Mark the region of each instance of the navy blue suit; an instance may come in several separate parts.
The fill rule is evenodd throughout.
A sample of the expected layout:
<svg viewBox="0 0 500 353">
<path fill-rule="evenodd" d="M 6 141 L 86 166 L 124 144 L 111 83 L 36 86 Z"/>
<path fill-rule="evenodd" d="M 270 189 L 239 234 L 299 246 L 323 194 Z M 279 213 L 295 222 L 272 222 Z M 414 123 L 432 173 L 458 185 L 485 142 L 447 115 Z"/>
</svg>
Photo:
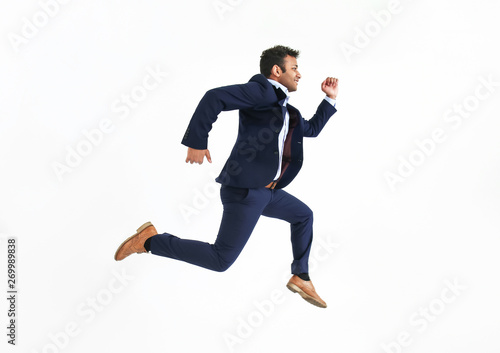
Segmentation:
<svg viewBox="0 0 500 353">
<path fill-rule="evenodd" d="M 209 133 L 220 112 L 239 109 L 239 128 L 237 140 L 227 161 L 217 180 L 222 184 L 236 187 L 253 188 L 263 187 L 272 182 L 278 168 L 279 159 L 278 150 L 278 136 L 283 124 L 284 116 L 286 111 L 283 103 L 286 96 L 283 91 L 275 89 L 261 73 L 252 77 L 247 84 L 234 85 L 212 89 L 206 93 L 200 102 L 190 122 L 182 141 L 184 145 L 196 149 L 207 149 Z M 291 120 L 296 120 L 297 124 L 291 137 L 291 152 L 292 158 L 286 174 L 282 177 L 276 188 L 283 188 L 295 178 L 302 166 L 303 158 L 303 151 L 302 147 L 303 137 L 316 137 L 336 110 L 331 104 L 323 100 L 312 119 L 308 121 L 302 118 L 299 111 L 290 105 L 287 106 Z"/>
<path fill-rule="evenodd" d="M 281 189 L 290 183 L 300 171 L 303 161 L 303 137 L 317 137 L 336 109 L 324 99 L 319 106 L 315 115 L 309 120 L 305 120 L 297 109 L 290 105 L 282 106 L 287 95 L 280 89 L 276 89 L 263 75 L 259 74 L 252 77 L 249 83 L 216 88 L 208 91 L 201 100 L 192 117 L 181 143 L 195 149 L 207 149 L 209 133 L 220 112 L 239 109 L 239 128 L 237 140 L 228 159 L 216 181 L 222 184 L 221 195 L 224 211 L 220 229 L 214 244 L 182 239 L 168 233 L 160 234 L 152 238 L 151 253 L 184 261 L 216 271 L 224 271 L 235 261 L 246 243 L 261 215 L 285 220 L 291 224 L 291 235 L 293 255 L 292 274 L 308 273 L 308 260 L 312 239 L 312 211 L 302 202 Z M 285 142 L 280 176 L 274 190 L 264 187 L 274 181 L 279 165 L 278 137 L 283 126 L 287 110 L 290 118 L 289 130 Z"/>
</svg>

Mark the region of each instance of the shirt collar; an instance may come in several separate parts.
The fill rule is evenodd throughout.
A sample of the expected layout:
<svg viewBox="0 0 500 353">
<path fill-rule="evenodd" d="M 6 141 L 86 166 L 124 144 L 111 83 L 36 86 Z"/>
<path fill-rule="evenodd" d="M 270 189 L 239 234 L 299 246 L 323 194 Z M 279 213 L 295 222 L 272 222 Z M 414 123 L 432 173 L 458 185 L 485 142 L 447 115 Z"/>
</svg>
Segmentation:
<svg viewBox="0 0 500 353">
<path fill-rule="evenodd" d="M 285 86 L 278 82 L 274 80 L 270 79 L 267 80 L 275 87 L 280 89 L 286 94 L 287 98 L 291 97 L 289 95 L 288 89 Z"/>
<path fill-rule="evenodd" d="M 268 80 L 272 85 L 278 89 L 282 90 L 285 93 L 286 97 L 284 100 L 283 105 L 284 106 L 286 106 L 288 103 L 290 97 L 289 94 L 288 90 L 285 86 L 275 80 L 269 79 Z"/>
</svg>

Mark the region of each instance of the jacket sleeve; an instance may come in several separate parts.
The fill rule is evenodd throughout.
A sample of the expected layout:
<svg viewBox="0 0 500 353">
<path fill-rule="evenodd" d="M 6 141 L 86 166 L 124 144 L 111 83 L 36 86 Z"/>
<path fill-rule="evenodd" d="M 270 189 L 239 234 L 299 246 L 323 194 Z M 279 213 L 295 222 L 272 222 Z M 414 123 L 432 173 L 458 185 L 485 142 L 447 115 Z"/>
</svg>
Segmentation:
<svg viewBox="0 0 500 353">
<path fill-rule="evenodd" d="M 310 120 L 304 120 L 304 137 L 317 137 L 330 118 L 337 111 L 335 107 L 327 101 L 323 100 L 320 105 L 319 105 L 315 114 Z"/>
<path fill-rule="evenodd" d="M 249 83 L 220 87 L 207 91 L 199 103 L 191 119 L 185 134 L 182 140 L 182 144 L 195 149 L 206 149 L 208 144 L 208 137 L 214 123 L 217 119 L 220 112 L 233 110 L 254 108 L 258 105 L 265 104 L 266 100 L 270 100 L 268 87 L 259 82 L 247 82 Z"/>
</svg>

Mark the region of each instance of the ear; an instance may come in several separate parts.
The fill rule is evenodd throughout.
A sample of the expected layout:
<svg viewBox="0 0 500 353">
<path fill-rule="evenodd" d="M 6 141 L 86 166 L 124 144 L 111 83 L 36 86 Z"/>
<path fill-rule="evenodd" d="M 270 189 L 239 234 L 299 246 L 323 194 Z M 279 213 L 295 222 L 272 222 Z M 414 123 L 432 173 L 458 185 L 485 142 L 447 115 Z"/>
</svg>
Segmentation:
<svg viewBox="0 0 500 353">
<path fill-rule="evenodd" d="M 272 69 L 272 74 L 277 77 L 280 77 L 281 74 L 281 70 L 279 66 L 278 65 L 274 65 Z"/>
</svg>

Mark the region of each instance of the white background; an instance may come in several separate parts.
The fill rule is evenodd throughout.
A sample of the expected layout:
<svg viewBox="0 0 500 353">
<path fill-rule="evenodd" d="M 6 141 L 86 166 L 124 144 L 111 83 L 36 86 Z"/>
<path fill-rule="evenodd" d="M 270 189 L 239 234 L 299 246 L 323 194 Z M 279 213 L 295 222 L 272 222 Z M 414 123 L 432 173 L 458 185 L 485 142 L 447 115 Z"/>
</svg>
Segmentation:
<svg viewBox="0 0 500 353">
<path fill-rule="evenodd" d="M 45 22 L 39 1 L 2 2 L 0 13 L 0 178 L 1 288 L 6 288 L 6 238 L 18 239 L 18 349 L 9 346 L 2 328 L 1 352 L 217 352 L 423 352 L 499 352 L 500 320 L 498 268 L 500 178 L 499 140 L 500 54 L 498 43 L 500 2 L 492 0 L 470 1 L 402 0 L 383 27 L 374 20 L 389 9 L 388 1 L 151 1 L 70 1 L 55 8 Z M 328 309 L 315 308 L 285 288 L 291 260 L 288 224 L 262 217 L 243 253 L 227 272 L 216 273 L 173 260 L 147 255 L 135 255 L 119 264 L 112 259 L 117 246 L 145 221 L 152 221 L 159 231 L 213 243 L 219 225 L 221 210 L 217 184 L 213 182 L 229 153 L 237 132 L 237 112 L 222 113 L 209 136 L 213 164 L 185 165 L 186 148 L 179 144 L 192 114 L 204 92 L 213 87 L 246 82 L 257 72 L 261 51 L 278 43 L 302 50 L 299 62 L 302 79 L 290 102 L 310 118 L 323 97 L 319 83 L 328 76 L 339 77 L 338 111 L 317 139 L 305 140 L 305 166 L 287 190 L 307 203 L 315 212 L 314 268 L 310 272 L 318 293 L 328 302 Z M 109 119 L 115 131 L 103 135 L 82 160 L 58 179 L 54 164 L 65 164 L 69 149 L 87 143 L 82 130 L 92 131 Z M 142 85 L 150 70 L 161 71 L 161 83 L 122 119 L 113 104 Z M 398 173 L 401 163 L 412 156 L 418 165 L 391 188 L 385 175 Z M 461 123 L 444 120 L 453 108 L 477 103 Z M 423 154 L 415 141 L 430 139 L 437 128 L 447 137 Z M 40 23 L 32 36 L 16 46 L 11 39 L 21 35 L 27 21 Z M 472 98 L 482 79 L 494 81 L 496 87 L 479 89 L 484 99 Z M 1 300 L 0 327 L 7 326 L 7 300 Z M 357 45 L 356 52 L 346 56 L 341 46 Z M 213 5 L 226 4 L 225 12 L 218 13 Z M 116 273 L 126 273 L 123 282 L 116 282 Z M 188 217 L 181 210 L 198 209 Z M 455 281 L 455 294 L 446 288 Z M 62 332 L 69 326 L 73 338 Z M 394 343 L 402 335 L 403 347 Z M 429 310 L 428 320 L 420 311 Z"/>
</svg>

